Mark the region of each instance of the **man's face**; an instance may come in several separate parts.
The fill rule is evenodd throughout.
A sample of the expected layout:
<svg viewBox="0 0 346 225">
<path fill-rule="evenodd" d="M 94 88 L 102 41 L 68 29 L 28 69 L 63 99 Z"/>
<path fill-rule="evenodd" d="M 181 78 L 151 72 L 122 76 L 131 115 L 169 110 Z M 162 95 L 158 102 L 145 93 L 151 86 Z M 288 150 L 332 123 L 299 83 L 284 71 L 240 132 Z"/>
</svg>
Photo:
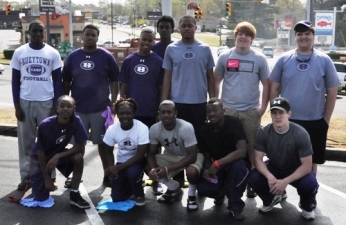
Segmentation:
<svg viewBox="0 0 346 225">
<path fill-rule="evenodd" d="M 157 31 L 160 35 L 160 36 L 161 39 L 165 39 L 170 38 L 171 34 L 173 33 L 173 29 L 171 25 L 172 24 L 166 21 L 161 21 L 163 22 L 160 22 L 158 26 Z"/>
<path fill-rule="evenodd" d="M 132 107 L 128 104 L 122 103 L 124 104 L 119 105 L 118 109 L 117 110 L 117 114 L 119 121 L 121 125 L 121 128 L 126 130 L 132 128 L 133 124 L 133 119 L 135 115 L 134 114 Z"/>
<path fill-rule="evenodd" d="M 145 32 L 141 34 L 139 42 L 139 47 L 140 51 L 147 53 L 150 53 L 150 51 L 155 42 L 154 39 L 153 33 L 147 33 Z"/>
<path fill-rule="evenodd" d="M 75 104 L 73 100 L 74 99 L 68 98 L 67 97 L 60 100 L 57 106 L 57 109 L 58 117 L 64 120 L 66 120 L 70 118 L 74 112 L 75 108 Z"/>
<path fill-rule="evenodd" d="M 245 33 L 239 32 L 235 38 L 235 44 L 237 48 L 248 49 L 250 49 L 251 45 L 253 40 L 251 36 L 246 35 Z"/>
<path fill-rule="evenodd" d="M 272 122 L 275 128 L 285 128 L 287 126 L 288 128 L 289 120 L 289 119 L 291 112 L 287 112 L 283 110 L 277 109 L 273 109 L 269 112 L 271 113 Z"/>
<path fill-rule="evenodd" d="M 311 31 L 307 31 L 305 32 L 296 32 L 295 37 L 296 42 L 298 46 L 298 49 L 311 49 L 313 45 L 314 36 L 312 32 Z"/>
<path fill-rule="evenodd" d="M 209 103 L 207 104 L 206 113 L 207 118 L 210 122 L 212 124 L 216 124 L 221 121 L 224 115 L 225 110 L 220 103 L 216 102 L 217 103 Z"/>
<path fill-rule="evenodd" d="M 29 29 L 30 42 L 35 45 L 41 45 L 43 42 L 44 37 L 45 33 L 45 29 L 43 25 L 38 23 L 33 23 L 35 24 L 32 24 L 30 31 Z"/>
<path fill-rule="evenodd" d="M 194 38 L 195 30 L 196 32 L 197 27 L 193 22 L 193 20 L 189 18 L 184 18 L 179 25 L 179 27 L 180 33 L 183 38 Z"/>
<path fill-rule="evenodd" d="M 87 28 L 84 32 L 82 36 L 83 43 L 83 47 L 89 48 L 92 47 L 96 47 L 96 42 L 97 44 L 98 38 L 97 31 L 95 29 Z"/>
<path fill-rule="evenodd" d="M 162 122 L 164 126 L 168 126 L 174 124 L 175 122 L 176 115 L 176 111 L 173 105 L 161 105 L 159 111 L 159 115 L 160 119 Z"/>
</svg>

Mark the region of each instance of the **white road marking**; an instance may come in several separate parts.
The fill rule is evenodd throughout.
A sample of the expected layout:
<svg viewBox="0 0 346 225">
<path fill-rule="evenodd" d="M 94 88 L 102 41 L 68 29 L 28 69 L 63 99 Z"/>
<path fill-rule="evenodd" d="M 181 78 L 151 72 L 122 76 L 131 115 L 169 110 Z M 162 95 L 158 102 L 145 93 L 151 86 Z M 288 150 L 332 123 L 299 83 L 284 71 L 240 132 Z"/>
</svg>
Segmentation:
<svg viewBox="0 0 346 225">
<path fill-rule="evenodd" d="M 85 211 L 89 219 L 89 221 L 91 225 L 104 225 L 104 223 L 95 207 L 92 202 L 82 182 L 79 187 L 79 190 L 82 196 L 90 205 L 90 209 L 85 209 Z"/>
<path fill-rule="evenodd" d="M 324 184 L 320 182 L 318 182 L 320 187 L 326 190 L 327 191 L 328 191 L 345 199 L 346 199 L 346 194 L 331 187 Z"/>
</svg>

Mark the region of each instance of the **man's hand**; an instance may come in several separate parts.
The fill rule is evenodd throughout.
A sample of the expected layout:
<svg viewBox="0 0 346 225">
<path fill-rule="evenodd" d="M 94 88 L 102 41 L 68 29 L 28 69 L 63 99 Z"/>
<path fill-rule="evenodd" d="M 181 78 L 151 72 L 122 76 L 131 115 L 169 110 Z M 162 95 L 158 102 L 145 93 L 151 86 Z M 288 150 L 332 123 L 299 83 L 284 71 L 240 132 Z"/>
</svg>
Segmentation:
<svg viewBox="0 0 346 225">
<path fill-rule="evenodd" d="M 216 174 L 218 170 L 215 166 L 214 164 L 211 164 L 210 168 L 206 170 L 208 173 L 210 177 L 216 177 Z"/>
<path fill-rule="evenodd" d="M 158 167 L 156 168 L 155 169 L 155 170 L 149 171 L 153 173 L 154 174 L 155 172 L 157 177 L 156 179 L 165 177 L 167 176 L 167 172 L 165 167 Z"/>
<path fill-rule="evenodd" d="M 21 107 L 19 106 L 17 107 L 15 107 L 15 115 L 18 121 L 24 122 L 25 120 L 25 114 Z"/>
<path fill-rule="evenodd" d="M 50 179 L 45 179 L 45 185 L 46 189 L 50 190 L 48 191 L 53 191 L 57 190 L 57 188 L 54 184 L 52 180 L 49 178 Z"/>
<path fill-rule="evenodd" d="M 283 180 L 279 179 L 281 180 L 276 180 L 275 184 L 270 187 L 270 193 L 272 193 L 274 195 L 282 195 L 286 188 L 288 184 L 283 178 Z"/>
<path fill-rule="evenodd" d="M 118 172 L 119 173 L 121 169 L 119 165 L 113 165 L 115 166 L 111 166 L 107 169 L 105 171 L 106 174 L 112 176 L 110 177 L 114 177 L 114 178 L 118 176 Z"/>
<path fill-rule="evenodd" d="M 151 180 L 156 180 L 160 178 L 158 176 L 155 168 L 153 168 L 149 173 L 148 175 Z"/>
<path fill-rule="evenodd" d="M 55 169 L 59 159 L 60 158 L 56 155 L 55 155 L 48 161 L 47 166 L 47 168 L 46 166 L 48 172 L 50 172 L 54 170 Z"/>
</svg>

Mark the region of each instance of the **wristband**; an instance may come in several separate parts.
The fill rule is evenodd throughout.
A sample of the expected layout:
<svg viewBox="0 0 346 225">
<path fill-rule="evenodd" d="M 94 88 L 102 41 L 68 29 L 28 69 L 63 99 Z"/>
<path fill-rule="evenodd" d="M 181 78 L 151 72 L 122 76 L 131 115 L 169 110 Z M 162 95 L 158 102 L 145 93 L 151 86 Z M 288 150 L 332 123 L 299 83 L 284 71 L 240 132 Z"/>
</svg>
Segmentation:
<svg viewBox="0 0 346 225">
<path fill-rule="evenodd" d="M 217 160 L 216 159 L 213 163 L 214 166 L 218 169 L 220 169 L 221 166 Z"/>
<path fill-rule="evenodd" d="M 165 167 L 166 173 L 167 176 L 168 174 L 168 169 L 169 168 Z"/>
<path fill-rule="evenodd" d="M 153 168 L 149 171 L 155 171 L 155 168 Z"/>
</svg>

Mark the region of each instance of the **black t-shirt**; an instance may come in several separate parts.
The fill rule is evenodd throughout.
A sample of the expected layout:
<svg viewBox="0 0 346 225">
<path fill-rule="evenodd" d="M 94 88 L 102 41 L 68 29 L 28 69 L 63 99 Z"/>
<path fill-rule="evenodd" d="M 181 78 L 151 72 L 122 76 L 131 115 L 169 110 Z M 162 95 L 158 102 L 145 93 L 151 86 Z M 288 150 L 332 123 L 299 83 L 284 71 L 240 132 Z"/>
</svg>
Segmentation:
<svg viewBox="0 0 346 225">
<path fill-rule="evenodd" d="M 205 124 L 202 128 L 200 133 L 199 131 L 198 144 L 199 150 L 201 153 L 205 153 L 209 152 L 213 160 L 217 160 L 224 157 L 230 153 L 236 150 L 236 145 L 239 140 L 243 140 L 247 141 L 247 140 L 241 121 L 237 118 L 232 116 L 224 115 L 224 123 L 221 129 L 215 132 L 213 125 L 209 123 Z"/>
</svg>

